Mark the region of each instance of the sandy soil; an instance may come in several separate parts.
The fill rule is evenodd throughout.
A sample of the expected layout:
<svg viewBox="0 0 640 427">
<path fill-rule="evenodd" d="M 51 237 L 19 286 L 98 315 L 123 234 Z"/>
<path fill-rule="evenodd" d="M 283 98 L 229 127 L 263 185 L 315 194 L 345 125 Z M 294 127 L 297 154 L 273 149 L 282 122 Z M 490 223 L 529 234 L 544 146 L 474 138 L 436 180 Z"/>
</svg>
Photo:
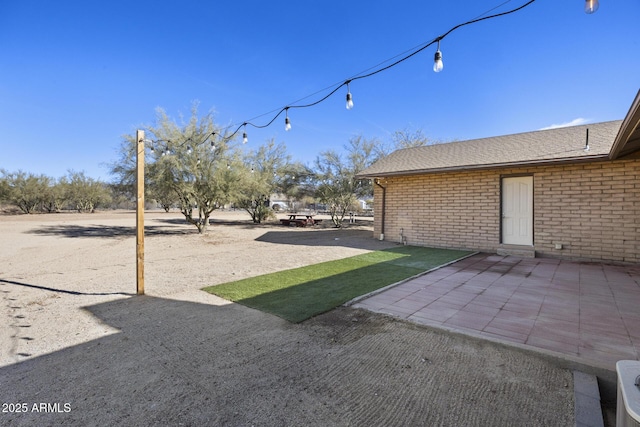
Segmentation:
<svg viewBox="0 0 640 427">
<path fill-rule="evenodd" d="M 176 213 L 146 213 L 145 296 L 135 296 L 135 215 L 131 212 L 114 213 L 0 216 L 0 351 L 0 425 L 314 425 L 573 425 L 572 373 L 522 351 L 443 332 L 356 309 L 341 308 L 294 326 L 277 317 L 225 301 L 200 290 L 204 286 L 339 258 L 393 245 L 372 239 L 371 222 L 363 220 L 344 229 L 318 228 L 288 228 L 275 224 L 252 225 L 243 212 L 215 212 L 210 232 L 201 236 Z"/>
</svg>

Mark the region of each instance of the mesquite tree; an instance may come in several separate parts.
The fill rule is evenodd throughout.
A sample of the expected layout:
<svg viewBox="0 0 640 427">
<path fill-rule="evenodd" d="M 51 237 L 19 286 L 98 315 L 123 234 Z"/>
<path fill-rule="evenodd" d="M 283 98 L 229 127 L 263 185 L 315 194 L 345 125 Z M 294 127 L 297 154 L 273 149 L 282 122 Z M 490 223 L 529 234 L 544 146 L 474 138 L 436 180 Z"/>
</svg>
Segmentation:
<svg viewBox="0 0 640 427">
<path fill-rule="evenodd" d="M 377 157 L 376 149 L 377 145 L 377 140 L 367 140 L 361 136 L 357 136 L 350 139 L 349 143 L 345 145 L 346 157 L 332 150 L 322 152 L 315 162 L 315 173 L 317 184 L 316 195 L 321 202 L 327 205 L 333 223 L 336 228 L 341 227 L 347 211 L 353 208 L 358 198 L 372 192 L 369 180 L 358 180 L 354 176 L 371 164 Z"/>
<path fill-rule="evenodd" d="M 289 157 L 286 153 L 286 148 L 284 144 L 276 144 L 273 139 L 253 151 L 249 152 L 245 157 L 241 183 L 241 190 L 236 204 L 247 211 L 251 217 L 253 222 L 259 224 L 274 214 L 270 206 L 270 198 L 273 193 L 282 191 L 288 178 L 287 174 L 289 163 Z"/>
<path fill-rule="evenodd" d="M 86 176 L 84 172 L 69 171 L 68 176 L 62 185 L 66 188 L 65 194 L 68 201 L 77 212 L 93 212 L 97 207 L 106 205 L 111 202 L 111 197 L 110 190 L 106 184 L 100 181 Z"/>
<path fill-rule="evenodd" d="M 2 177 L 2 199 L 17 207 L 24 213 L 30 214 L 38 210 L 42 205 L 44 196 L 50 184 L 50 178 L 43 175 L 37 175 L 23 171 L 9 172 L 1 169 Z"/>
<path fill-rule="evenodd" d="M 179 207 L 187 222 L 194 225 L 200 233 L 206 231 L 211 213 L 237 197 L 238 181 L 238 170 L 229 166 L 237 161 L 238 154 L 230 147 L 228 137 L 214 124 L 211 113 L 199 120 L 194 106 L 189 122 L 181 127 L 167 117 L 163 110 L 158 111 L 158 126 L 149 128 L 149 132 L 158 143 L 151 155 L 153 160 L 149 167 L 149 176 L 150 186 L 160 192 L 171 192 L 175 195 Z"/>
<path fill-rule="evenodd" d="M 180 125 L 172 119 L 161 109 L 157 110 L 156 126 L 147 127 L 145 145 L 146 155 L 145 178 L 146 182 L 145 189 L 149 196 L 156 199 L 165 209 L 172 204 L 176 204 L 188 223 L 194 225 L 200 233 L 205 232 L 209 224 L 209 218 L 212 212 L 237 198 L 239 175 L 238 169 L 230 166 L 240 162 L 239 153 L 232 147 L 227 135 L 214 122 L 211 113 L 198 119 L 197 106 L 193 106 L 188 122 Z M 126 136 L 122 145 L 120 159 L 111 166 L 112 173 L 119 178 L 119 183 L 122 188 L 131 188 L 135 170 L 135 138 Z"/>
</svg>

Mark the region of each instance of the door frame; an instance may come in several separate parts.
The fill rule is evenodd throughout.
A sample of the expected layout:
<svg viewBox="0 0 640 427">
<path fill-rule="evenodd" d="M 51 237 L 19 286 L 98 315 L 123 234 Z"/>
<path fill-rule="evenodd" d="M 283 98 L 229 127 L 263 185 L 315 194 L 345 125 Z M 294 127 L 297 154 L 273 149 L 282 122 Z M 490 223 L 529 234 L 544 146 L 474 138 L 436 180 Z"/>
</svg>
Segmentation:
<svg viewBox="0 0 640 427">
<path fill-rule="evenodd" d="M 535 207 L 535 181 L 534 174 L 530 173 L 519 173 L 517 174 L 508 174 L 500 175 L 500 199 L 498 217 L 499 215 L 499 240 L 500 244 L 504 244 L 504 223 L 503 219 L 504 205 L 504 180 L 508 178 L 531 177 L 531 181 L 532 185 L 531 190 L 531 209 L 530 207 L 531 215 L 531 246 L 535 246 L 535 223 L 534 219 Z"/>
</svg>

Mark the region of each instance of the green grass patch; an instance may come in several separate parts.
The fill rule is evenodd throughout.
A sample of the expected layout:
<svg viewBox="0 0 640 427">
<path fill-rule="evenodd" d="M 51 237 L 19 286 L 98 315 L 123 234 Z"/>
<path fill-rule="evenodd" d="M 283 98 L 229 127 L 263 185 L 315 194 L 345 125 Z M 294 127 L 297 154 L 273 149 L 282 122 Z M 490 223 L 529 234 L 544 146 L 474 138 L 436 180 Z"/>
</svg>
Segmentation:
<svg viewBox="0 0 640 427">
<path fill-rule="evenodd" d="M 276 315 L 294 323 L 298 323 L 318 314 L 326 312 L 356 297 L 413 276 L 470 254 L 472 252 L 409 246 L 402 246 L 395 248 L 372 252 L 352 257 L 279 272 L 208 287 L 203 290 L 229 300 Z"/>
</svg>

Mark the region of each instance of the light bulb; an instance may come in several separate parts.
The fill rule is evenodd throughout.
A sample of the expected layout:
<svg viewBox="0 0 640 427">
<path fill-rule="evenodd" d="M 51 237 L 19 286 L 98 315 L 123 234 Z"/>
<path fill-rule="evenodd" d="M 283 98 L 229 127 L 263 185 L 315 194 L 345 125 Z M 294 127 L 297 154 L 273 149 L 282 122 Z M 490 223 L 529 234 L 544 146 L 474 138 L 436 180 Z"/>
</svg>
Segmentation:
<svg viewBox="0 0 640 427">
<path fill-rule="evenodd" d="M 443 70 L 442 52 L 438 49 L 435 54 L 434 59 L 433 71 L 437 73 Z"/>
<path fill-rule="evenodd" d="M 352 96 L 350 92 L 348 92 L 346 96 L 346 109 L 350 110 L 351 109 L 353 108 L 354 104 L 352 98 Z"/>
<path fill-rule="evenodd" d="M 243 144 L 246 144 L 248 141 L 248 137 L 246 131 L 246 124 L 247 124 L 246 122 L 242 124 L 243 130 Z"/>
<path fill-rule="evenodd" d="M 291 129 L 291 125 L 290 120 L 287 115 L 287 117 L 285 117 L 285 130 L 288 131 Z"/>
<path fill-rule="evenodd" d="M 586 0 L 585 5 L 585 13 L 590 14 L 591 14 L 597 11 L 599 7 L 599 0 Z"/>
<path fill-rule="evenodd" d="M 188 146 L 187 149 L 187 153 L 190 154 L 192 153 L 192 149 L 191 146 Z"/>
</svg>

